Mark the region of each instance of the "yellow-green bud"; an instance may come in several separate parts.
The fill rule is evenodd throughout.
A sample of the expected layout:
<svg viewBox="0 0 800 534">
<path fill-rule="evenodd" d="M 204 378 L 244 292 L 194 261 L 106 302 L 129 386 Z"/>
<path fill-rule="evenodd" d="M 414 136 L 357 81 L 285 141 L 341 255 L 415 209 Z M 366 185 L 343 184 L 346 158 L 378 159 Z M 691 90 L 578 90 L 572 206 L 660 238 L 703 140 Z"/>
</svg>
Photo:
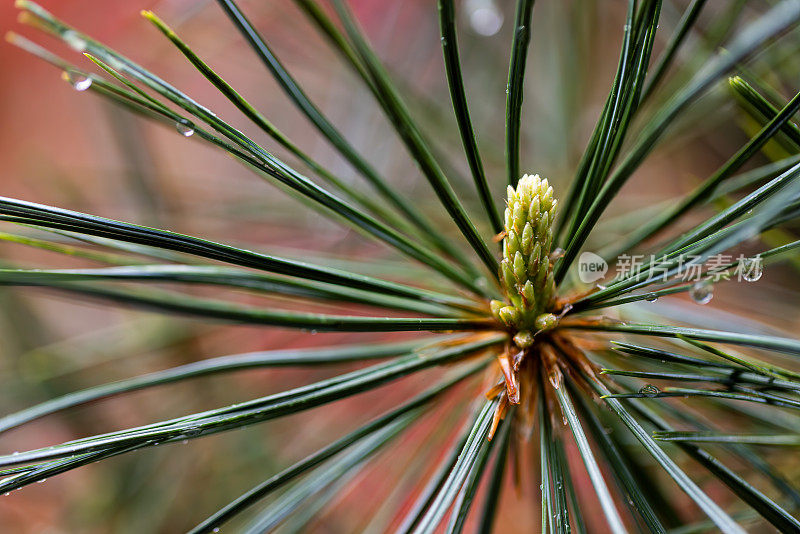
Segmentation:
<svg viewBox="0 0 800 534">
<path fill-rule="evenodd" d="M 513 306 L 507 306 L 500 309 L 498 314 L 500 319 L 504 323 L 509 326 L 515 326 L 519 318 L 519 311 Z"/>
<path fill-rule="evenodd" d="M 506 250 L 505 254 L 510 258 L 513 258 L 520 249 L 520 243 L 518 235 L 516 231 L 512 229 L 508 231 L 508 233 L 504 240 L 504 243 Z"/>
<path fill-rule="evenodd" d="M 529 256 L 528 271 L 528 277 L 534 277 L 537 273 L 540 261 L 541 253 L 541 244 L 538 242 L 536 242 Z"/>
<path fill-rule="evenodd" d="M 544 331 L 549 330 L 555 327 L 558 322 L 558 317 L 551 313 L 544 313 L 535 318 L 534 325 L 537 331 Z"/>
<path fill-rule="evenodd" d="M 513 268 L 516 278 L 519 283 L 523 283 L 527 277 L 525 261 L 520 251 L 517 251 L 514 256 L 513 264 Z"/>
<path fill-rule="evenodd" d="M 513 225 L 514 229 L 521 229 L 525 225 L 526 219 L 525 207 L 522 202 L 517 202 L 513 210 Z"/>
<path fill-rule="evenodd" d="M 506 208 L 504 214 L 504 216 L 505 228 L 509 228 L 513 226 L 513 215 L 510 208 Z"/>
<path fill-rule="evenodd" d="M 523 253 L 530 256 L 534 242 L 533 243 L 534 235 L 533 227 L 530 223 L 526 223 L 522 232 L 520 244 Z"/>
<path fill-rule="evenodd" d="M 521 293 L 525 299 L 526 305 L 531 308 L 534 304 L 536 299 L 535 290 L 534 286 L 530 280 L 527 280 L 521 289 Z"/>
<path fill-rule="evenodd" d="M 550 227 L 551 222 L 549 216 L 549 212 L 543 212 L 540 217 L 537 226 L 536 235 L 537 233 L 537 238 L 543 241 L 543 239 L 548 232 Z"/>
<path fill-rule="evenodd" d="M 504 213 L 505 235 L 503 242 L 503 257 L 500 264 L 501 285 L 505 296 L 504 302 L 496 301 L 491 302 L 492 313 L 497 319 L 516 331 L 514 341 L 521 348 L 527 348 L 532 343 L 534 332 L 553 328 L 557 323 L 555 316 L 549 313 L 553 303 L 555 288 L 549 255 L 553 240 L 552 223 L 555 217 L 557 201 L 553 196 L 553 190 L 546 179 L 542 179 L 537 175 L 525 175 L 519 181 L 516 188 L 508 187 L 508 206 Z"/>
<path fill-rule="evenodd" d="M 502 308 L 507 305 L 503 302 L 499 300 L 492 300 L 490 303 L 490 308 L 492 313 L 495 317 L 499 318 L 499 313 L 501 308 Z"/>
<path fill-rule="evenodd" d="M 514 341 L 517 346 L 524 349 L 530 347 L 533 343 L 534 339 L 533 334 L 529 331 L 519 331 L 514 337 Z"/>
<path fill-rule="evenodd" d="M 510 259 L 504 258 L 501 262 L 500 266 L 501 274 L 501 280 L 505 288 L 506 287 L 511 287 L 516 281 L 514 273 Z"/>
<path fill-rule="evenodd" d="M 538 219 L 540 215 L 540 200 L 538 196 L 534 196 L 529 206 L 528 211 L 528 219 L 534 226 L 538 224 Z"/>
</svg>

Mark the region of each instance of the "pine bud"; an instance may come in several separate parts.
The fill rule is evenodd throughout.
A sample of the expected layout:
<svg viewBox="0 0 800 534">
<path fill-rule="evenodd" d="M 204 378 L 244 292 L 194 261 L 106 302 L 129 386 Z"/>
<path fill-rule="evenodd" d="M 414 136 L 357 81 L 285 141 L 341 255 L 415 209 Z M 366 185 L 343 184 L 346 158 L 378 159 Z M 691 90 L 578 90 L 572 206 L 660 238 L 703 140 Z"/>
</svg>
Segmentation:
<svg viewBox="0 0 800 534">
<path fill-rule="evenodd" d="M 513 226 L 515 230 L 521 230 L 524 226 L 526 221 L 527 215 L 525 211 L 525 207 L 522 201 L 518 201 L 514 206 L 513 213 Z"/>
<path fill-rule="evenodd" d="M 539 266 L 541 254 L 541 245 L 538 241 L 534 245 L 528 260 L 528 276 L 533 277 L 535 276 Z"/>
<path fill-rule="evenodd" d="M 519 283 L 524 283 L 527 277 L 526 269 L 526 265 L 523 257 L 520 251 L 517 251 L 514 257 L 513 268 L 516 278 Z"/>
<path fill-rule="evenodd" d="M 505 305 L 506 304 L 499 300 L 492 300 L 490 303 L 490 308 L 493 316 L 494 316 L 499 319 L 499 315 L 500 309 L 504 307 Z"/>
<path fill-rule="evenodd" d="M 534 236 L 533 226 L 529 222 L 525 224 L 525 225 L 521 235 L 520 244 L 523 254 L 530 255 L 534 244 L 533 240 Z"/>
<path fill-rule="evenodd" d="M 534 196 L 529 206 L 528 211 L 528 219 L 531 224 L 535 226 L 538 222 L 541 210 L 540 209 L 540 200 L 538 196 Z"/>
<path fill-rule="evenodd" d="M 515 326 L 519 318 L 519 311 L 515 307 L 511 306 L 507 306 L 499 309 L 499 317 L 502 322 L 509 326 Z"/>
<path fill-rule="evenodd" d="M 534 339 L 532 333 L 529 331 L 519 331 L 514 337 L 514 341 L 517 346 L 524 349 L 530 347 L 533 343 Z"/>
<path fill-rule="evenodd" d="M 554 314 L 550 313 L 545 313 L 540 315 L 535 319 L 534 324 L 537 331 L 544 331 L 549 330 L 555 327 L 558 322 L 558 318 Z"/>
<path fill-rule="evenodd" d="M 526 306 L 529 308 L 533 308 L 536 300 L 535 289 L 533 284 L 528 279 L 523 286 L 521 292 L 525 300 Z"/>
<path fill-rule="evenodd" d="M 553 189 L 546 179 L 542 179 L 537 175 L 525 175 L 519 181 L 516 188 L 508 187 L 508 204 L 504 217 L 506 235 L 503 241 L 503 258 L 500 264 L 500 276 L 505 297 L 504 302 L 491 301 L 492 313 L 499 321 L 516 330 L 514 341 L 521 349 L 532 345 L 535 332 L 552 329 L 557 323 L 557 318 L 550 311 L 554 298 L 555 288 L 549 255 L 553 240 L 552 223 L 555 217 L 557 202 L 553 195 Z"/>
<path fill-rule="evenodd" d="M 516 282 L 516 278 L 512 267 L 511 260 L 506 257 L 501 261 L 500 268 L 501 281 L 505 289 L 506 288 L 513 287 Z"/>
<path fill-rule="evenodd" d="M 520 249 L 520 241 L 517 232 L 511 228 L 508 233 L 504 240 L 504 244 L 506 248 L 506 257 L 513 258 Z"/>
</svg>

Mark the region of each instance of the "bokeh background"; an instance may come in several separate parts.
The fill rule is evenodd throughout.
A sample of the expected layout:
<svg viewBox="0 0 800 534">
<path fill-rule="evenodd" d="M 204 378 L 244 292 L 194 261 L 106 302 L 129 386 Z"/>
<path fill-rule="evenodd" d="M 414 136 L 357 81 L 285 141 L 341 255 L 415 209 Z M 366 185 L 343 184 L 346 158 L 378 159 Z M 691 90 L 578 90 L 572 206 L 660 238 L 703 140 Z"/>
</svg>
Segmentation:
<svg viewBox="0 0 800 534">
<path fill-rule="evenodd" d="M 293 257 L 312 257 L 335 266 L 345 258 L 360 258 L 359 270 L 371 273 L 370 258 L 397 259 L 386 250 L 342 226 L 332 224 L 220 152 L 164 126 L 146 122 L 62 81 L 58 70 L 5 43 L 0 44 L 0 194 L 159 227 Z M 431 374 L 313 411 L 239 431 L 133 454 L 94 465 L 0 498 L 0 531 L 17 533 L 182 532 L 254 484 L 423 386 Z M 0 289 L 0 413 L 5 414 L 77 389 L 205 358 L 249 351 L 360 342 L 377 338 L 364 334 L 315 334 L 205 322 L 103 305 L 48 291 Z M 138 12 L 151 8 L 231 84 L 309 154 L 352 183 L 363 183 L 291 104 L 215 4 L 204 0 L 41 0 L 44 8 L 159 74 L 284 158 L 284 152 L 246 121 Z M 523 116 L 522 169 L 550 177 L 562 195 L 605 98 L 617 61 L 625 1 L 537 1 Z M 387 178 L 446 228 L 433 196 L 365 88 L 326 45 L 291 0 L 242 0 L 242 6 L 313 100 Z M 447 171 L 468 205 L 475 207 L 452 113 L 442 63 L 434 1 L 351 0 L 351 6 L 425 129 L 450 165 Z M 7 453 L 145 423 L 260 396 L 329 375 L 338 369 L 248 371 L 131 394 L 48 418 L 0 436 L 0 452 Z M 423 424 L 362 473 L 308 528 L 317 532 L 379 531 L 404 506 L 462 421 L 455 416 L 450 426 Z M 473 120 L 497 199 L 503 198 L 503 122 L 512 1 L 466 0 L 459 4 L 460 45 Z M 677 129 L 629 185 L 612 212 L 646 218 L 649 207 L 684 191 L 714 170 L 747 138 L 740 117 L 722 88 L 696 106 L 711 111 L 701 127 Z M 720 289 L 712 305 L 736 311 L 771 302 L 756 312 L 768 322 L 791 329 L 798 320 L 786 311 L 796 295 L 792 274 L 775 269 L 758 288 Z M 680 60 L 689 64 L 715 48 L 714 15 L 731 2 L 710 2 Z M 0 257 L 24 266 L 76 266 L 88 263 L 12 244 L 0 243 Z M 0 3 L 0 29 L 18 31 L 88 68 L 88 63 L 52 39 L 16 22 L 17 10 L 6 0 Z M 508 488 L 500 520 L 505 525 L 535 521 L 538 511 L 526 495 Z M 665 2 L 659 51 L 687 1 Z M 438 410 L 466 408 L 465 395 L 451 395 Z M 743 22 L 770 2 L 748 2 L 739 15 Z M 682 77 L 679 71 L 658 98 L 665 98 Z"/>
</svg>

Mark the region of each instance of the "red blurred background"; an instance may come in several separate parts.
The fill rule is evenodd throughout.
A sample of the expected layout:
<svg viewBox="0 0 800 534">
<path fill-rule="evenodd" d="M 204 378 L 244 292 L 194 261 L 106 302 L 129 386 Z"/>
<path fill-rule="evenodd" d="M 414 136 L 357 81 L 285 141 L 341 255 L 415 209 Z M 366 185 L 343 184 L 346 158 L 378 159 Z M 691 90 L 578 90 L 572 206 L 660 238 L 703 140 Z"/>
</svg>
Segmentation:
<svg viewBox="0 0 800 534">
<path fill-rule="evenodd" d="M 0 157 L 2 194 L 291 255 L 307 251 L 354 257 L 392 257 L 382 248 L 298 205 L 224 154 L 166 128 L 132 116 L 87 93 L 76 93 L 53 67 L 4 42 L 0 46 Z M 250 486 L 341 433 L 341 420 L 353 426 L 424 386 L 428 375 L 324 408 L 245 430 L 118 458 L 0 498 L 0 531 L 27 533 L 177 532 L 185 530 Z M 215 324 L 108 307 L 42 291 L 0 292 L 0 400 L 4 414 L 80 388 L 214 356 L 246 351 L 364 341 L 375 336 L 349 334 L 303 335 L 282 330 Z M 134 59 L 198 100 L 272 150 L 273 143 L 250 125 L 138 12 L 153 9 L 204 59 L 303 149 L 348 180 L 359 180 L 289 102 L 213 2 L 188 0 L 42 0 L 42 5 L 62 19 Z M 584 26 L 567 27 L 562 38 L 580 42 L 573 51 L 549 44 L 566 28 L 558 24 L 563 2 L 538 5 L 523 127 L 523 167 L 553 178 L 563 189 L 603 101 L 616 63 L 622 2 L 586 3 Z M 266 2 L 242 1 L 241 5 L 322 110 L 384 175 L 435 217 L 438 212 L 426 187 L 369 95 L 289 0 Z M 0 437 L 0 453 L 44 445 L 248 399 L 332 374 L 329 370 L 250 371 L 138 393 L 52 417 Z M 351 0 L 351 6 L 376 47 L 408 94 L 413 109 L 461 175 L 466 174 L 443 72 L 434 2 L 426 1 Z M 511 8 L 501 5 L 507 22 L 495 36 L 464 31 L 461 47 L 474 119 L 490 176 L 502 176 L 503 117 Z M 366 526 L 366 512 L 407 501 L 403 494 L 393 495 L 395 477 L 406 471 L 415 483 L 441 454 L 420 441 L 426 432 L 442 431 L 429 422 L 391 453 L 395 461 L 381 463 L 313 527 L 318 532 L 352 532 Z M 623 202 L 635 206 L 678 193 L 714 168 L 743 136 L 729 128 L 725 135 L 703 140 L 700 130 L 653 156 L 642 177 L 670 168 L 670 180 L 634 180 Z M 0 29 L 23 34 L 88 69 L 89 62 L 47 36 L 16 23 L 17 11 L 9 1 L 0 3 Z M 507 525 L 537 521 L 531 497 L 509 490 L 500 520 Z M 1 255 L 27 265 L 69 266 L 76 261 L 3 243 Z M 469 395 L 452 397 L 440 410 L 452 409 L 452 429 L 459 429 Z M 568 85 L 569 74 L 553 67 L 565 63 L 579 70 L 584 83 Z"/>
</svg>

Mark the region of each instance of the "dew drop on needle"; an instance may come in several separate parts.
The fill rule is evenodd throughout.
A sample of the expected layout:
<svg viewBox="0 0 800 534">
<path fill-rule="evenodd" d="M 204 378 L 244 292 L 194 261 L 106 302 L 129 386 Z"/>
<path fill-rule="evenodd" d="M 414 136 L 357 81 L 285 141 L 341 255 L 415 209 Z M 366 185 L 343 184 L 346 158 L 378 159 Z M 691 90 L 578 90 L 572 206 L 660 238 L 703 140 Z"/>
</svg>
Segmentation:
<svg viewBox="0 0 800 534">
<path fill-rule="evenodd" d="M 742 271 L 742 277 L 745 281 L 750 282 L 755 282 L 759 280 L 763 275 L 763 267 L 762 262 L 758 259 L 749 259 L 744 263 Z"/>
<path fill-rule="evenodd" d="M 660 392 L 659 388 L 652 384 L 648 384 L 639 389 L 639 393 L 647 397 L 656 397 Z"/>
<path fill-rule="evenodd" d="M 190 137 L 195 133 L 195 129 L 192 123 L 186 119 L 181 118 L 176 124 L 176 129 L 179 133 L 185 137 Z"/>
<path fill-rule="evenodd" d="M 694 284 L 689 291 L 689 294 L 692 300 L 698 304 L 704 305 L 710 302 L 713 297 L 713 287 L 710 283 L 703 281 L 699 281 Z"/>
<path fill-rule="evenodd" d="M 63 32 L 61 36 L 62 40 L 69 46 L 79 53 L 85 52 L 88 45 L 86 40 L 73 30 L 68 30 Z"/>
<path fill-rule="evenodd" d="M 565 251 L 564 249 L 559 247 L 555 249 L 550 253 L 549 258 L 551 261 L 555 261 L 561 258 L 565 255 Z"/>
<path fill-rule="evenodd" d="M 91 87 L 92 83 L 92 79 L 84 75 L 79 72 L 73 70 L 69 70 L 64 72 L 63 76 L 66 81 L 77 91 L 84 91 Z"/>
</svg>

